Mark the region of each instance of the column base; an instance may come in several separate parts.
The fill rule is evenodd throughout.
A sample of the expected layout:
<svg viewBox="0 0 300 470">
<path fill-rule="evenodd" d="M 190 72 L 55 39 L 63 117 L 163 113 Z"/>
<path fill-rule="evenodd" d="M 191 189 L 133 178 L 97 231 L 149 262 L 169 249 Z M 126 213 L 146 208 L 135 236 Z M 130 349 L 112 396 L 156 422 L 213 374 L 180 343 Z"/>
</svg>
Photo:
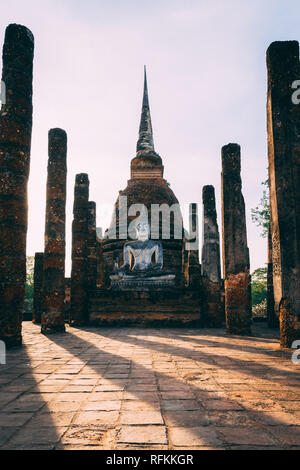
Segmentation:
<svg viewBox="0 0 300 470">
<path fill-rule="evenodd" d="M 71 320 L 70 319 L 69 324 L 70 326 L 74 328 L 79 328 L 83 327 L 88 326 L 88 322 L 87 321 Z"/>
<path fill-rule="evenodd" d="M 242 329 L 238 328 L 227 328 L 226 331 L 228 335 L 241 336 L 252 336 L 252 332 L 251 327 L 246 328 Z"/>
<path fill-rule="evenodd" d="M 16 336 L 8 337 L 0 337 L 0 341 L 2 341 L 5 343 L 6 349 L 18 348 L 22 347 L 22 336 L 18 336 L 20 335 Z"/>
<path fill-rule="evenodd" d="M 14 304 L 9 305 L 5 300 L 1 306 L 0 304 L 0 340 L 4 342 L 7 350 L 8 349 L 22 346 L 22 334 L 21 336 L 22 328 L 22 324 L 23 314 L 22 309 L 18 309 Z"/>
<path fill-rule="evenodd" d="M 225 281 L 225 305 L 226 329 L 228 334 L 237 335 L 242 335 L 244 336 L 251 335 L 252 314 L 251 285 L 251 278 L 248 272 L 243 272 L 236 274 L 230 274 Z"/>
<path fill-rule="evenodd" d="M 205 326 L 211 328 L 223 328 L 225 320 L 225 315 L 223 297 L 223 291 L 221 283 L 214 282 L 204 279 L 202 284 L 203 288 L 204 298 L 204 305 L 205 319 L 204 317 Z"/>
<path fill-rule="evenodd" d="M 45 335 L 50 335 L 58 333 L 64 333 L 66 332 L 65 325 L 42 325 L 41 329 L 41 333 Z"/>
<path fill-rule="evenodd" d="M 300 320 L 296 314 L 292 310 L 291 300 L 285 299 L 281 301 L 280 308 L 280 331 L 281 335 L 280 344 L 282 348 L 291 348 L 294 341 L 300 340 Z"/>
</svg>

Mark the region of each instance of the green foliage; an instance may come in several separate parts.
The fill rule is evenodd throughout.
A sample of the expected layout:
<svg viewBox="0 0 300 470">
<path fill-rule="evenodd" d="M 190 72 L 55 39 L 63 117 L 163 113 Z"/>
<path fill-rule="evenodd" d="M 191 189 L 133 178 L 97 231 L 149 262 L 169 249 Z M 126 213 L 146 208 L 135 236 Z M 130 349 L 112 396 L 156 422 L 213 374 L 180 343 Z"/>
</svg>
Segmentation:
<svg viewBox="0 0 300 470">
<path fill-rule="evenodd" d="M 259 227 L 262 229 L 261 236 L 264 238 L 266 238 L 268 234 L 268 230 L 270 223 L 270 212 L 269 189 L 269 180 L 265 180 L 262 184 L 265 188 L 263 191 L 263 195 L 258 206 L 254 209 L 251 210 L 252 221 Z"/>
<path fill-rule="evenodd" d="M 267 300 L 266 298 L 263 302 L 257 305 L 253 306 L 252 312 L 254 320 L 255 318 L 260 319 L 267 319 Z"/>
<path fill-rule="evenodd" d="M 262 304 L 262 302 L 266 300 L 267 298 L 267 275 L 268 271 L 267 267 L 263 267 L 265 268 L 259 268 L 255 270 L 252 274 L 252 300 L 253 306 L 256 306 Z"/>
<path fill-rule="evenodd" d="M 26 283 L 25 290 L 24 309 L 27 313 L 28 312 L 32 311 L 33 307 L 33 302 L 34 280 L 34 257 L 32 256 L 28 256 L 26 262 Z"/>
</svg>

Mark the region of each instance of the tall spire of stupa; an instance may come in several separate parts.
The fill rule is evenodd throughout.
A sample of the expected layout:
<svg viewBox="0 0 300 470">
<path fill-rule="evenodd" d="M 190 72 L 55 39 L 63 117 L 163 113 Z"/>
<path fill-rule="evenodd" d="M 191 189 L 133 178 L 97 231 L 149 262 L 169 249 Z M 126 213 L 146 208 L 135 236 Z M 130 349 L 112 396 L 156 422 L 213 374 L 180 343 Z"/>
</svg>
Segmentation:
<svg viewBox="0 0 300 470">
<path fill-rule="evenodd" d="M 152 126 L 151 119 L 149 103 L 148 92 L 147 80 L 146 67 L 144 67 L 144 90 L 143 101 L 139 134 L 139 139 L 137 145 L 137 153 L 143 152 L 154 152 L 154 146 Z"/>
</svg>

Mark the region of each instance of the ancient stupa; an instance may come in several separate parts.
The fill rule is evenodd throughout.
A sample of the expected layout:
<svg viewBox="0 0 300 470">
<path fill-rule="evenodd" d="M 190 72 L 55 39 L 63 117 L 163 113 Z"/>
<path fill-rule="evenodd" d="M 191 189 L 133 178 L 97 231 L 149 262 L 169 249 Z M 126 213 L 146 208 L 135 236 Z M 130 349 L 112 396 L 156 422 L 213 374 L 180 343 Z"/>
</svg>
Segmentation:
<svg viewBox="0 0 300 470">
<path fill-rule="evenodd" d="M 119 193 L 116 203 L 111 225 L 106 234 L 106 240 L 102 242 L 103 252 L 103 258 L 105 267 L 106 281 L 113 268 L 116 261 L 122 263 L 123 261 L 123 247 L 126 240 L 120 240 L 120 235 L 122 231 L 122 220 L 119 213 L 122 202 L 120 205 L 120 198 L 127 196 L 127 204 L 128 208 L 134 204 L 141 204 L 146 206 L 150 218 L 151 205 L 161 205 L 166 204 L 170 209 L 174 204 L 178 204 L 178 200 L 167 182 L 164 178 L 164 168 L 162 160 L 159 154 L 155 151 L 152 125 L 149 102 L 146 69 L 145 67 L 144 78 L 144 88 L 141 117 L 136 155 L 131 162 L 131 177 L 125 189 Z M 160 222 L 159 238 L 162 242 L 164 255 L 164 268 L 173 271 L 176 275 L 177 284 L 179 284 L 182 271 L 182 257 L 183 241 L 182 232 L 179 239 L 175 239 L 174 234 L 174 222 L 178 223 L 176 229 L 180 232 L 179 221 L 182 217 L 180 212 L 175 221 L 172 212 L 170 215 L 170 239 L 163 239 L 162 227 Z M 128 226 L 136 216 L 129 216 L 127 220 Z M 116 238 L 111 234 L 115 232 Z"/>
</svg>

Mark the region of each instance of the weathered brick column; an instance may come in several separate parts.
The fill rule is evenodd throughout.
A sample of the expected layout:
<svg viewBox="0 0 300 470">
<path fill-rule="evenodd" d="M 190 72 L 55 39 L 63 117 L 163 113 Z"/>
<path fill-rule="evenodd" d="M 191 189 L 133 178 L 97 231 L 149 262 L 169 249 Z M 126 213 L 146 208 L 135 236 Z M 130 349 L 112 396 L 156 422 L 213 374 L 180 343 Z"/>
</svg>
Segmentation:
<svg viewBox="0 0 300 470">
<path fill-rule="evenodd" d="M 69 321 L 70 313 L 70 304 L 71 286 L 71 278 L 65 278 L 65 298 L 64 313 L 65 319 L 68 319 Z"/>
<path fill-rule="evenodd" d="M 184 242 L 182 248 L 182 270 L 181 275 L 182 281 L 181 279 L 182 287 L 185 287 L 189 285 L 189 252 L 186 248 L 186 243 L 188 243 L 188 239 L 184 238 Z"/>
<path fill-rule="evenodd" d="M 205 321 L 207 326 L 218 327 L 222 326 L 224 319 L 224 315 L 221 296 L 222 295 L 221 276 L 220 253 L 220 239 L 217 218 L 215 195 L 215 190 L 213 186 L 204 186 L 202 195 L 203 201 L 203 225 L 202 266 L 203 284 L 205 295 Z"/>
<path fill-rule="evenodd" d="M 105 278 L 103 252 L 102 243 L 103 237 L 102 228 L 98 227 L 100 228 L 96 228 L 96 251 L 97 273 L 97 280 L 96 284 L 97 288 L 99 287 L 103 287 L 105 283 Z"/>
<path fill-rule="evenodd" d="M 61 129 L 50 129 L 48 139 L 49 152 L 48 167 L 46 209 L 45 238 L 45 245 L 43 269 L 44 269 L 43 280 L 43 307 L 41 332 L 45 334 L 49 334 L 65 331 L 64 316 L 65 284 L 65 230 L 66 208 L 66 189 L 67 167 L 67 136 L 65 131 Z"/>
<path fill-rule="evenodd" d="M 76 176 L 74 199 L 72 234 L 72 261 L 71 284 L 71 300 L 70 325 L 75 326 L 84 326 L 88 321 L 88 272 L 87 268 L 88 262 L 88 230 L 89 208 L 89 180 L 87 174 L 80 174 Z"/>
<path fill-rule="evenodd" d="M 201 269 L 199 257 L 199 236 L 198 209 L 198 205 L 193 202 L 190 206 L 191 228 L 193 233 L 196 234 L 194 238 L 188 242 L 193 245 L 193 249 L 188 251 L 188 271 L 189 287 L 199 289 L 199 285 L 201 276 Z"/>
<path fill-rule="evenodd" d="M 268 234 L 268 261 L 267 284 L 267 306 L 268 326 L 271 328 L 276 328 L 279 326 L 279 322 L 275 312 L 274 296 L 273 279 L 273 271 L 272 248 L 272 240 L 271 227 L 269 227 Z"/>
<path fill-rule="evenodd" d="M 93 292 L 96 288 L 97 282 L 97 245 L 96 222 L 96 202 L 89 202 L 88 223 L 88 275 L 87 273 L 88 281 L 88 290 Z"/>
<path fill-rule="evenodd" d="M 215 195 L 215 190 L 213 186 L 205 186 L 203 189 L 203 236 L 202 259 L 202 274 L 211 281 L 215 283 L 220 283 L 221 279 L 220 254 L 220 241 L 217 218 Z"/>
<path fill-rule="evenodd" d="M 242 193 L 240 145 L 236 144 L 230 144 L 222 148 L 222 211 L 223 233 L 223 260 L 225 284 L 225 310 L 227 331 L 231 334 L 250 334 L 251 330 L 252 307 L 251 296 L 251 282 L 249 256 L 249 252 L 247 244 L 247 238 L 245 208 L 244 199 Z"/>
<path fill-rule="evenodd" d="M 37 324 L 41 324 L 42 307 L 42 303 L 43 275 L 43 263 L 44 253 L 35 253 L 34 272 L 34 284 L 33 307 L 33 312 L 32 319 L 33 323 Z"/>
<path fill-rule="evenodd" d="M 22 341 L 21 335 L 22 313 L 24 300 L 26 273 L 27 200 L 27 185 L 29 172 L 32 123 L 32 84 L 34 41 L 32 33 L 25 26 L 10 24 L 6 30 L 3 51 L 3 66 L 2 79 L 6 86 L 6 104 L 2 106 L 0 117 L 0 299 L 0 340 L 4 341 L 8 347 L 21 345 Z"/>
<path fill-rule="evenodd" d="M 290 347 L 294 340 L 300 340 L 300 157 L 300 105 L 292 102 L 293 82 L 300 79 L 299 44 L 295 41 L 271 43 L 267 53 L 268 81 L 268 100 L 267 105 L 268 129 L 269 167 L 271 218 L 273 256 L 273 273 L 275 308 L 276 313 L 280 318 L 281 342 L 282 347 Z"/>
</svg>

